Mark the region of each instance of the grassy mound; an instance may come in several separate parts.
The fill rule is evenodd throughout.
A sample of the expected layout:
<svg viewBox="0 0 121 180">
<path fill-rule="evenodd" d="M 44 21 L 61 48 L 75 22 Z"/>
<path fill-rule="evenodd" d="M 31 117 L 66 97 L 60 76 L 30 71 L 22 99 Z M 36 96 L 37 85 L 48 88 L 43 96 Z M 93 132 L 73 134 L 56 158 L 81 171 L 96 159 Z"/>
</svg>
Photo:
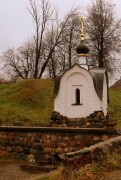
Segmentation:
<svg viewBox="0 0 121 180">
<path fill-rule="evenodd" d="M 120 128 L 121 128 L 121 80 L 119 80 L 115 82 L 112 86 L 109 91 L 109 100 L 110 98 L 109 109 L 108 107 L 110 115 L 110 119 L 116 120 L 117 122 L 117 127 Z"/>
<path fill-rule="evenodd" d="M 111 89 L 117 90 L 121 90 L 121 80 L 119 80 L 115 82 L 111 87 Z"/>
<path fill-rule="evenodd" d="M 0 125 L 9 125 L 30 126 L 39 126 L 43 124 L 44 125 L 48 123 L 48 119 L 50 115 L 53 110 L 53 81 L 45 79 L 38 80 L 34 80 L 30 79 L 31 80 L 24 80 L 20 82 L 12 84 L 0 84 Z"/>
<path fill-rule="evenodd" d="M 108 107 L 110 115 L 110 119 L 115 120 L 116 120 L 118 124 L 117 127 L 120 128 L 121 128 L 121 89 L 117 89 L 119 90 L 112 88 L 114 89 L 110 89 L 109 94 L 110 101 L 109 105 L 109 109 Z"/>
</svg>

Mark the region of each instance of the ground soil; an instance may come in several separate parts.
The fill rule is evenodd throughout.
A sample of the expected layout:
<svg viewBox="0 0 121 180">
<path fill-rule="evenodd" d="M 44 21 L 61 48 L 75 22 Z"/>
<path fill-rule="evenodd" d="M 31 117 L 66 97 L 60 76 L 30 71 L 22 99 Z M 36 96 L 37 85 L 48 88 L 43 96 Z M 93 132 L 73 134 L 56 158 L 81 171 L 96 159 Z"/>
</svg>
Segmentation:
<svg viewBox="0 0 121 180">
<path fill-rule="evenodd" d="M 34 173 L 23 171 L 20 170 L 20 165 L 24 163 L 22 161 L 4 160 L 4 161 L 0 159 L 0 180 L 34 180 L 40 178 L 38 177 L 46 176 L 46 174 L 41 172 L 39 173 Z M 103 180 L 121 180 L 121 170 L 116 170 L 118 171 L 109 172 L 105 172 L 103 178 L 100 179 Z"/>
<path fill-rule="evenodd" d="M 35 177 L 40 175 L 40 176 L 44 173 L 39 172 L 41 173 L 34 173 L 22 171 L 21 172 L 20 167 L 21 163 L 24 163 L 20 161 L 6 161 L 0 160 L 0 180 L 28 180 Z"/>
</svg>

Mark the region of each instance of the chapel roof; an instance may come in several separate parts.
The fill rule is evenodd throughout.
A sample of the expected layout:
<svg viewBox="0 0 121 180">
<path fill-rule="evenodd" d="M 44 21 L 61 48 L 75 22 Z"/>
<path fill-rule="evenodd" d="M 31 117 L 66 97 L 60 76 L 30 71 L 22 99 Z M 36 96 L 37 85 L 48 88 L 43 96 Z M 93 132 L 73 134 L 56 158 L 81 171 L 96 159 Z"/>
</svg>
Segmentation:
<svg viewBox="0 0 121 180">
<path fill-rule="evenodd" d="M 106 68 L 92 68 L 94 69 L 90 69 L 88 72 L 86 69 L 87 73 L 90 73 L 93 79 L 94 87 L 97 94 L 100 99 L 101 100 L 102 100 L 103 94 L 103 87 L 104 79 L 104 75 L 106 76 L 107 84 L 107 88 L 108 86 L 108 82 L 107 73 L 105 69 Z M 60 86 L 61 79 L 65 73 L 66 72 L 69 70 L 71 70 L 69 69 L 67 70 L 61 71 L 56 77 L 54 87 L 54 96 L 55 98 L 58 94 Z M 71 69 L 75 66 L 76 65 L 80 68 L 85 69 L 81 67 L 77 64 L 76 64 L 72 66 Z"/>
<path fill-rule="evenodd" d="M 79 55 L 84 54 L 88 54 L 89 50 L 89 49 L 86 44 L 84 40 L 81 40 L 80 43 L 76 49 L 76 51 Z"/>
<path fill-rule="evenodd" d="M 100 99 L 101 101 L 103 97 L 103 88 L 104 78 L 106 75 L 107 87 L 108 89 L 108 82 L 107 73 L 105 68 L 92 68 L 94 69 L 90 69 L 89 71 L 93 79 L 95 89 L 97 94 Z"/>
</svg>

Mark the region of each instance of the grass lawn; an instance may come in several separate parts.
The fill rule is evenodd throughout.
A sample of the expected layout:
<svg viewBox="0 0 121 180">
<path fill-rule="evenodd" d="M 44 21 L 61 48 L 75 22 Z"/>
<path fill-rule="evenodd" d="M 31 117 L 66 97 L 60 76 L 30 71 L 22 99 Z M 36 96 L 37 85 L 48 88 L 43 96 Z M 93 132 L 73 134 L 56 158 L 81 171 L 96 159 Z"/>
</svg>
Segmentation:
<svg viewBox="0 0 121 180">
<path fill-rule="evenodd" d="M 38 126 L 47 124 L 51 113 L 53 110 L 53 81 L 45 79 L 38 80 L 34 80 L 30 79 L 31 80 L 24 80 L 17 83 L 11 84 L 0 84 L 0 125 L 8 125 L 27 126 Z"/>
<path fill-rule="evenodd" d="M 118 89 L 110 89 L 109 92 L 109 99 L 110 97 L 109 101 L 110 100 L 109 106 L 108 110 L 109 108 L 110 118 L 111 119 L 116 120 L 117 122 L 117 128 L 121 128 L 121 89 L 116 90 Z"/>
</svg>

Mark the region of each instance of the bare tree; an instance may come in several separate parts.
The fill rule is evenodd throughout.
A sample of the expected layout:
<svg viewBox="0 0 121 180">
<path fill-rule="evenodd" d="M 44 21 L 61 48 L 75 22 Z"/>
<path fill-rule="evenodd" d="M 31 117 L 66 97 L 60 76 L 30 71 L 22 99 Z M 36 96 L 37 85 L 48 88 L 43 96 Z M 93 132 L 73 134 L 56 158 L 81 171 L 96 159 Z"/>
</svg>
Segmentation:
<svg viewBox="0 0 121 180">
<path fill-rule="evenodd" d="M 64 35 L 68 28 L 70 24 L 70 19 L 74 16 L 77 11 L 77 9 L 74 9 L 72 10 L 68 13 L 64 19 L 64 21 L 59 24 L 58 23 L 58 19 L 56 19 L 54 26 L 52 25 L 51 29 L 47 32 L 46 37 L 46 44 L 47 42 L 46 48 L 45 55 L 46 53 L 45 57 L 46 57 L 44 64 L 42 66 L 39 78 L 41 78 L 44 71 L 48 64 L 50 60 L 52 61 L 51 65 L 54 65 L 54 61 L 55 57 L 57 62 L 58 58 L 58 57 L 54 55 L 58 53 L 58 49 L 63 47 L 62 46 L 67 43 L 65 43 L 65 35 Z M 55 71 L 53 68 L 53 72 Z M 56 74 L 53 76 L 55 77 Z M 60 50 L 64 51 L 62 49 Z M 58 71 L 55 72 L 57 73 Z M 67 33 L 66 34 L 67 36 Z"/>
<path fill-rule="evenodd" d="M 64 19 L 60 24 L 55 26 L 58 28 L 54 29 L 52 27 L 53 31 L 49 33 L 49 35 L 47 39 L 50 39 L 50 41 L 48 41 L 48 45 L 51 47 L 56 43 L 54 43 L 59 36 L 59 41 L 57 41 L 56 45 L 53 52 L 50 60 L 48 64 L 49 77 L 52 76 L 52 78 L 55 78 L 57 73 L 60 71 L 70 68 L 75 61 L 76 63 L 77 58 L 76 51 L 75 51 L 80 34 L 80 19 L 78 13 L 79 8 L 75 8 L 65 15 Z"/>
<path fill-rule="evenodd" d="M 29 42 L 24 43 L 24 45 L 23 45 L 16 50 L 16 58 L 19 59 L 19 60 L 21 67 L 22 70 L 24 75 L 25 79 L 32 78 L 34 77 L 35 61 L 35 51 L 34 51 L 35 49 L 33 45 L 33 42 L 31 41 L 27 41 Z"/>
<path fill-rule="evenodd" d="M 75 9 L 68 13 L 64 20 L 61 24 L 61 27 L 58 22 L 57 16 L 53 17 L 54 12 L 51 8 L 49 1 L 41 0 L 42 7 L 39 9 L 36 1 L 34 0 L 30 0 L 31 11 L 30 9 L 29 11 L 33 18 L 35 26 L 36 35 L 34 36 L 35 46 L 35 57 L 36 55 L 35 62 L 34 78 L 41 78 L 50 60 L 51 60 L 53 67 L 53 73 L 55 74 L 54 64 L 53 59 L 53 54 L 55 51 L 55 49 L 62 40 L 62 35 L 69 25 L 71 17 L 74 16 L 74 15 L 76 11 Z M 46 47 L 45 45 L 46 42 Z M 71 49 L 71 44 L 70 47 Z"/>
<path fill-rule="evenodd" d="M 12 48 L 7 50 L 3 55 L 4 63 L 4 67 L 6 71 L 10 76 L 15 77 L 15 79 L 19 78 L 23 79 L 34 78 L 41 78 L 46 68 L 48 69 L 49 73 L 49 77 L 54 78 L 55 78 L 57 73 L 61 70 L 63 69 L 64 70 L 67 66 L 68 57 L 65 56 L 65 54 L 69 53 L 65 50 L 69 51 L 69 46 L 70 40 L 67 42 L 68 31 L 70 26 L 72 23 L 72 17 L 74 17 L 76 13 L 76 9 L 74 9 L 69 12 L 66 16 L 63 22 L 60 22 L 56 14 L 51 15 L 51 24 L 41 31 L 39 31 L 38 27 L 41 23 L 40 19 L 36 18 L 37 22 L 36 21 L 37 30 L 36 28 L 37 33 L 33 40 L 28 42 L 24 44 L 16 50 L 12 49 Z M 35 1 L 31 0 L 29 2 L 34 3 L 33 8 L 36 7 L 35 9 L 35 13 L 37 17 L 39 17 L 36 4 L 35 5 Z M 44 2 L 43 0 L 41 1 Z M 62 58 L 63 55 L 63 60 Z"/>
<path fill-rule="evenodd" d="M 38 76 L 39 70 L 38 70 L 40 58 L 41 58 L 41 54 L 42 46 L 44 35 L 48 21 L 49 21 L 53 12 L 51 9 L 51 7 L 49 1 L 41 0 L 41 5 L 38 5 L 36 1 L 37 0 L 29 0 L 30 2 L 30 7 L 29 11 L 32 16 L 34 22 L 35 28 L 35 34 L 34 38 L 35 46 L 35 64 L 34 77 L 35 79 L 39 77 Z"/>
<path fill-rule="evenodd" d="M 117 53 L 119 52 L 120 48 L 121 37 L 120 33 L 121 27 L 121 22 L 120 18 L 119 21 L 115 15 L 116 14 L 114 10 L 115 10 L 115 6 L 110 1 L 100 0 L 94 0 L 92 4 L 88 8 L 88 13 L 86 25 L 86 30 L 88 34 L 90 42 L 90 48 L 93 59 L 92 62 L 93 66 L 95 64 L 101 68 L 105 67 L 111 74 L 113 72 L 115 68 L 115 64 L 114 63 L 117 59 Z"/>
<path fill-rule="evenodd" d="M 24 79 L 24 77 L 21 71 L 20 70 L 19 65 L 17 64 L 19 64 L 16 59 L 15 56 L 15 50 L 12 48 L 9 48 L 5 53 L 4 51 L 2 59 L 4 62 L 3 67 L 6 74 L 7 72 L 7 74 L 10 78 L 14 77 L 14 79 L 18 79 L 16 78 L 20 77 L 23 79 Z"/>
<path fill-rule="evenodd" d="M 4 63 L 3 64 L 3 68 L 6 73 L 9 77 L 11 80 L 11 78 L 15 80 L 19 78 L 22 79 L 24 79 L 33 78 L 34 66 L 35 53 L 34 50 L 33 45 L 31 41 L 29 41 L 20 47 L 16 50 L 12 49 L 14 48 L 10 48 L 5 52 L 3 54 L 2 59 Z"/>
<path fill-rule="evenodd" d="M 67 54 L 68 62 L 68 67 L 71 68 L 73 61 L 76 61 L 77 59 L 76 51 L 75 50 L 78 43 L 78 40 L 80 36 L 80 18 L 78 10 L 80 9 L 75 9 L 75 14 L 72 14 L 68 23 L 68 25 L 66 29 L 63 34 L 63 45 L 62 47 L 65 52 L 66 56 Z"/>
</svg>

